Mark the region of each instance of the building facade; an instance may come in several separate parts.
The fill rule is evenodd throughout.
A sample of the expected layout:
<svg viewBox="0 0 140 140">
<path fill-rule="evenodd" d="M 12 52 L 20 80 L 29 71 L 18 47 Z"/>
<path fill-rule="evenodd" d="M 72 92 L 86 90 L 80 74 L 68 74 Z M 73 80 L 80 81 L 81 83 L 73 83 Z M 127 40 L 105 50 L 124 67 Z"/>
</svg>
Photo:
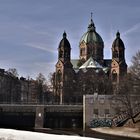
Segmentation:
<svg viewBox="0 0 140 140">
<path fill-rule="evenodd" d="M 50 96 L 48 98 L 49 91 L 43 89 L 42 85 L 39 84 L 37 80 L 29 79 L 25 79 L 27 78 L 21 77 L 19 78 L 15 76 L 11 73 L 7 71 L 3 70 L 5 69 L 0 69 L 0 104 L 44 104 L 48 103 L 48 99 Z M 49 100 L 51 100 L 50 98 Z"/>
<path fill-rule="evenodd" d="M 59 44 L 58 49 L 58 60 L 56 64 L 56 70 L 54 76 L 54 87 L 55 101 L 61 104 L 66 103 L 82 103 L 83 95 L 84 94 L 92 94 L 96 92 L 98 92 L 98 94 L 110 94 L 111 92 L 111 88 L 113 87 L 108 88 L 108 84 L 113 83 L 114 86 L 118 84 L 122 76 L 123 77 L 127 72 L 127 65 L 125 59 L 125 47 L 120 35 L 119 30 L 116 34 L 116 37 L 112 44 L 112 59 L 104 59 L 104 42 L 101 36 L 97 33 L 95 25 L 92 19 L 92 17 L 90 23 L 88 26 L 87 32 L 83 34 L 80 40 L 79 45 L 79 59 L 71 59 L 71 46 L 69 41 L 68 41 L 66 32 L 63 33 L 63 37 Z M 108 82 L 105 81 L 108 80 Z"/>
</svg>

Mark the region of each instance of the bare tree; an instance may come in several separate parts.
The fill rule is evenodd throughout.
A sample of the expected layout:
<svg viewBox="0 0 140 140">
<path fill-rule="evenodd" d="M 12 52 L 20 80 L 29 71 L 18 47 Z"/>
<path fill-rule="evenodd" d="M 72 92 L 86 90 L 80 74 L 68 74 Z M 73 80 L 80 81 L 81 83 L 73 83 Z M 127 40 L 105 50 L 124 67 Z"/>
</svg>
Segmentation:
<svg viewBox="0 0 140 140">
<path fill-rule="evenodd" d="M 18 77 L 19 75 L 16 68 L 9 68 L 7 71 L 10 75 L 14 77 Z"/>
<path fill-rule="evenodd" d="M 140 88 L 140 50 L 135 54 L 136 55 L 132 57 L 132 64 L 129 69 L 130 73 L 132 77 L 132 79 L 134 83 L 134 90 L 136 94 L 139 94 Z"/>
<path fill-rule="evenodd" d="M 38 97 L 39 103 L 44 103 L 44 87 L 46 80 L 45 76 L 41 73 L 39 73 L 36 78 L 36 80 L 38 84 L 37 91 L 38 89 Z"/>
<path fill-rule="evenodd" d="M 135 96 L 133 96 L 133 92 L 134 92 L 133 88 L 133 84 L 132 77 L 129 75 L 128 75 L 122 79 L 119 84 L 117 92 L 115 96 L 115 100 L 117 101 L 116 107 L 119 108 L 120 108 L 119 114 L 120 112 L 120 114 L 124 114 L 126 115 L 127 113 L 127 118 L 131 118 L 133 123 L 135 123 L 134 116 L 135 118 L 135 107 L 138 107 L 136 106 L 135 105 Z"/>
<path fill-rule="evenodd" d="M 54 79 L 54 73 L 49 73 L 47 82 L 48 88 L 48 90 L 52 91 Z"/>
<path fill-rule="evenodd" d="M 54 96 L 50 93 L 52 93 L 52 81 L 53 75 L 50 73 L 48 76 L 48 80 L 46 80 L 45 76 L 41 73 L 39 73 L 37 77 L 36 78 L 36 79 L 38 83 L 39 98 L 40 103 L 47 103 L 52 102 L 52 98 L 54 98 L 51 96 Z"/>
<path fill-rule="evenodd" d="M 90 69 L 89 71 L 88 69 L 86 73 L 82 72 L 81 72 L 79 77 L 81 78 L 79 79 L 78 80 L 78 84 L 80 85 L 78 85 L 82 90 L 84 89 L 86 94 L 95 94 L 93 93 L 98 92 L 98 94 L 103 95 L 112 94 L 112 83 L 108 76 L 105 74 L 103 70 L 98 70 Z"/>
<path fill-rule="evenodd" d="M 45 76 L 41 73 L 39 73 L 36 78 L 37 82 L 41 84 L 43 84 L 47 81 L 46 80 Z"/>
<path fill-rule="evenodd" d="M 120 109 L 121 109 L 121 113 L 126 112 L 129 119 L 130 118 L 131 118 L 133 123 L 135 123 L 135 119 L 134 119 L 136 114 L 140 112 L 139 106 L 140 102 L 139 103 L 140 96 L 139 91 L 140 93 L 140 51 L 138 51 L 135 56 L 132 57 L 132 64 L 129 69 L 129 73 L 122 79 L 121 80 L 117 89 L 117 95 L 116 93 L 115 98 L 118 102 L 119 100 L 121 104 L 122 105 Z"/>
</svg>

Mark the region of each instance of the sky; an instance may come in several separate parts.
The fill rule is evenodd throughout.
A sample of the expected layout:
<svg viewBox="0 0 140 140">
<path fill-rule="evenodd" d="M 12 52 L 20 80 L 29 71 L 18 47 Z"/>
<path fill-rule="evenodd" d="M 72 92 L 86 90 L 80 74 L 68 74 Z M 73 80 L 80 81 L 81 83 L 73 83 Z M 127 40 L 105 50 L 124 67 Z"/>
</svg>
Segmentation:
<svg viewBox="0 0 140 140">
<path fill-rule="evenodd" d="M 66 31 L 68 40 L 69 40 L 72 49 L 71 56 L 72 59 L 79 58 L 79 42 L 81 37 L 87 30 L 91 15 L 90 14 L 92 11 L 93 15 L 93 20 L 96 26 L 96 30 L 100 35 L 104 42 L 104 58 L 111 59 L 111 47 L 114 40 L 116 36 L 116 32 L 119 30 L 122 39 L 125 45 L 126 61 L 129 67 L 131 63 L 132 56 L 137 52 L 140 47 L 140 0 L 0 0 L 0 68 L 7 70 L 10 68 L 16 68 L 20 76 L 26 77 L 31 76 L 29 77 L 35 78 L 40 72 L 47 77 L 49 73 L 53 73 L 55 70 L 55 65 L 57 61 L 58 57 L 57 49 L 60 41 L 62 37 L 63 32 Z"/>
</svg>

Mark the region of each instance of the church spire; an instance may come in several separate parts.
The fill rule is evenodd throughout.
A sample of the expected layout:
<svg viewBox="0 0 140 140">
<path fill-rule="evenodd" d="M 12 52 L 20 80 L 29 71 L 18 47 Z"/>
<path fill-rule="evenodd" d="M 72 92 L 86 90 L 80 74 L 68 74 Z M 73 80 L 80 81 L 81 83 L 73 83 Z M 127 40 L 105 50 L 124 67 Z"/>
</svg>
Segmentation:
<svg viewBox="0 0 140 140">
<path fill-rule="evenodd" d="M 119 29 L 116 34 L 116 38 L 120 38 L 120 34 Z"/>
<path fill-rule="evenodd" d="M 66 39 L 67 35 L 65 31 L 64 31 L 62 40 L 60 41 L 58 49 L 58 59 L 59 59 L 64 62 L 69 61 L 70 61 L 70 55 L 71 47 L 69 42 L 67 38 Z"/>
<path fill-rule="evenodd" d="M 95 26 L 93 20 L 93 13 L 91 11 L 91 18 L 89 26 L 88 25 L 88 30 L 91 31 L 95 30 Z"/>
<path fill-rule="evenodd" d="M 125 47 L 123 42 L 121 38 L 120 37 L 120 33 L 118 30 L 116 34 L 116 38 L 113 42 L 112 47 L 112 59 L 114 59 L 118 62 L 125 61 L 125 54 L 124 56 Z"/>
<path fill-rule="evenodd" d="M 63 38 L 66 38 L 67 36 L 66 32 L 65 31 L 64 29 Z"/>
<path fill-rule="evenodd" d="M 92 11 L 91 13 L 91 23 L 93 23 L 92 17 L 93 15 Z"/>
</svg>

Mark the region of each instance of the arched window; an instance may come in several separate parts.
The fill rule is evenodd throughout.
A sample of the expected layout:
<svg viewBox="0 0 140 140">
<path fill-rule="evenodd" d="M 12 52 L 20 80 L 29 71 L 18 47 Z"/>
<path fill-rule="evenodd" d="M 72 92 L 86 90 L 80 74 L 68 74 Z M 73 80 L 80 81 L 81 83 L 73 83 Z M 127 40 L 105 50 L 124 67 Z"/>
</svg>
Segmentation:
<svg viewBox="0 0 140 140">
<path fill-rule="evenodd" d="M 112 72 L 112 78 L 113 82 L 117 82 L 117 74 L 115 70 Z"/>
<path fill-rule="evenodd" d="M 62 81 L 62 74 L 60 70 L 59 70 L 57 74 L 57 79 L 59 83 Z"/>
<path fill-rule="evenodd" d="M 123 59 L 123 52 L 122 50 L 119 54 L 119 57 Z"/>
<path fill-rule="evenodd" d="M 62 58 L 63 56 L 63 52 L 60 48 L 59 53 L 59 58 Z"/>
<path fill-rule="evenodd" d="M 68 81 L 68 77 L 69 76 L 65 75 L 65 81 Z"/>
<path fill-rule="evenodd" d="M 85 55 L 85 48 L 81 48 L 80 53 L 80 55 Z"/>
<path fill-rule="evenodd" d="M 118 58 L 118 52 L 115 50 L 113 53 L 113 57 L 116 58 Z"/>
</svg>

